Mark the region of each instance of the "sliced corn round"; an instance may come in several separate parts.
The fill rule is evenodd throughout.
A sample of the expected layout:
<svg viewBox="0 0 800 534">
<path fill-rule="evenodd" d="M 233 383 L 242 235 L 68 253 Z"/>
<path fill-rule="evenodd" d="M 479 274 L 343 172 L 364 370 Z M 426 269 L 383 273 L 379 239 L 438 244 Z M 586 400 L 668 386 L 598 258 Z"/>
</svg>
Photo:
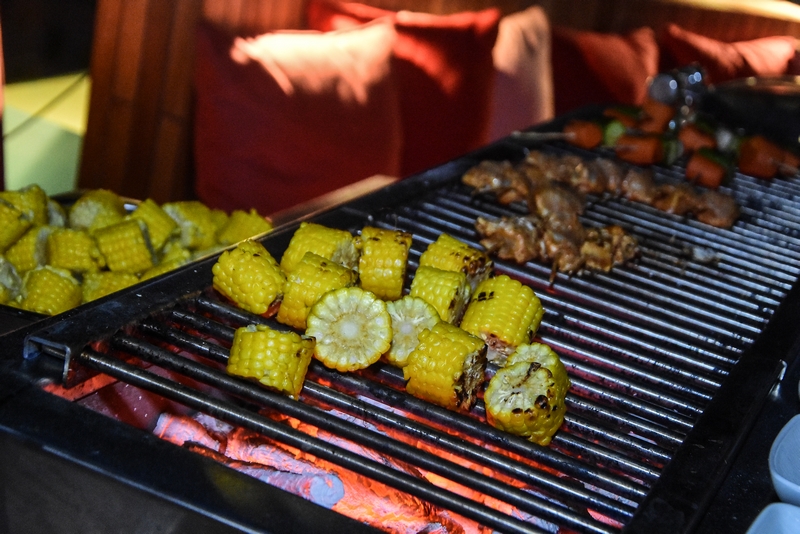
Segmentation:
<svg viewBox="0 0 800 534">
<path fill-rule="evenodd" d="M 87 231 L 68 228 L 57 228 L 48 234 L 46 245 L 46 252 L 47 262 L 50 266 L 66 269 L 76 274 L 98 271 L 101 267 L 105 266 L 105 259 L 102 255 L 94 238 Z"/>
<path fill-rule="evenodd" d="M 22 286 L 22 279 L 12 263 L 0 256 L 0 304 L 5 304 L 15 299 L 20 293 Z"/>
<path fill-rule="evenodd" d="M 5 200 L 13 205 L 22 212 L 26 214 L 26 217 L 35 225 L 43 225 L 48 224 L 48 198 L 46 193 L 38 184 L 33 184 L 15 191 L 0 191 L 0 199 Z"/>
<path fill-rule="evenodd" d="M 304 255 L 309 251 L 352 269 L 356 269 L 358 258 L 358 252 L 355 246 L 354 238 L 351 233 L 345 230 L 327 227 L 316 223 L 302 222 L 293 235 L 280 261 L 281 268 L 287 273 L 291 272 Z"/>
<path fill-rule="evenodd" d="M 391 346 L 392 336 L 391 317 L 388 313 L 386 303 L 372 293 L 357 287 L 347 287 L 328 292 L 313 306 L 308 317 L 306 335 L 316 338 L 315 357 L 328 367 L 344 372 L 366 368 L 379 359 Z"/>
<path fill-rule="evenodd" d="M 442 320 L 452 324 L 457 324 L 461 319 L 469 297 L 470 289 L 465 273 L 456 271 L 448 271 L 433 267 L 422 266 L 417 268 L 411 284 L 409 295 L 423 299 L 434 307 Z"/>
<path fill-rule="evenodd" d="M 217 231 L 216 237 L 218 244 L 227 246 L 249 238 L 269 232 L 272 228 L 271 222 L 256 212 L 255 208 L 249 211 L 239 210 L 234 210 Z"/>
<path fill-rule="evenodd" d="M 47 260 L 46 245 L 49 234 L 54 228 L 50 226 L 37 226 L 30 229 L 10 247 L 5 251 L 5 256 L 8 261 L 13 264 L 19 274 L 22 275 L 32 269 L 45 264 Z"/>
<path fill-rule="evenodd" d="M 380 298 L 389 301 L 399 299 L 402 295 L 406 273 L 408 254 L 412 241 L 411 234 L 403 231 L 382 229 L 371 227 L 364 227 L 356 241 L 357 247 L 360 251 L 358 266 L 359 278 L 361 287 L 376 294 Z"/>
<path fill-rule="evenodd" d="M 102 271 L 100 272 L 89 272 L 84 275 L 82 283 L 82 303 L 86 303 L 100 298 L 117 291 L 133 285 L 139 282 L 139 278 L 135 274 L 109 271 Z"/>
<path fill-rule="evenodd" d="M 114 192 L 104 189 L 97 189 L 84 192 L 70 208 L 68 214 L 68 224 L 71 228 L 87 230 L 91 233 L 98 229 L 121 221 L 126 214 L 123 200 Z"/>
<path fill-rule="evenodd" d="M 162 209 L 178 224 L 181 243 L 186 248 L 196 251 L 209 249 L 216 245 L 216 239 L 217 223 L 211 209 L 200 201 L 179 201 L 162 204 Z"/>
<path fill-rule="evenodd" d="M 0 199 L 0 253 L 4 252 L 18 240 L 32 225 L 30 218 L 17 208 L 8 202 Z"/>
<path fill-rule="evenodd" d="M 248 240 L 240 243 L 233 249 L 224 251 L 212 268 L 214 288 L 242 308 L 256 314 L 262 315 L 273 310 L 273 304 L 277 303 L 282 296 L 282 290 L 285 278 L 276 261 L 260 242 Z"/>
<path fill-rule="evenodd" d="M 462 242 L 448 234 L 444 233 L 431 243 L 421 255 L 419 261 L 419 266 L 427 266 L 449 271 L 463 272 L 466 276 L 471 289 L 475 289 L 479 283 L 489 277 L 493 268 L 493 262 L 487 253 Z"/>
<path fill-rule="evenodd" d="M 392 365 L 402 368 L 407 364 L 408 355 L 419 345 L 419 334 L 424 330 L 430 329 L 441 320 L 434 307 L 420 298 L 408 295 L 398 300 L 387 302 L 387 309 L 392 319 L 393 340 L 390 349 L 383 358 Z"/>
<path fill-rule="evenodd" d="M 155 259 L 145 225 L 142 221 L 134 219 L 125 219 L 121 221 L 95 230 L 94 235 L 98 247 L 104 258 L 109 270 L 137 274 L 143 272 L 154 266 Z"/>
<path fill-rule="evenodd" d="M 82 299 L 82 293 L 80 283 L 73 277 L 69 271 L 45 265 L 32 270 L 25 274 L 20 297 L 18 303 L 20 308 L 42 314 L 53 315 L 66 311 L 79 305 Z"/>
<path fill-rule="evenodd" d="M 169 238 L 178 233 L 178 224 L 164 209 L 151 199 L 144 199 L 130 215 L 130 217 L 144 222 L 147 227 L 152 246 L 155 251 L 160 251 Z"/>
</svg>

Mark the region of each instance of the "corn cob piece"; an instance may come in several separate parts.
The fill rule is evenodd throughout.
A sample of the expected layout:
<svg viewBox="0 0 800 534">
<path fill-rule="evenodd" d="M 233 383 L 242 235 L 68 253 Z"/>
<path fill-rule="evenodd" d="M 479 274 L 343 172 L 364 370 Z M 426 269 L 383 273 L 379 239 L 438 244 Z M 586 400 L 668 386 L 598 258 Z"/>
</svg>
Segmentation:
<svg viewBox="0 0 800 534">
<path fill-rule="evenodd" d="M 310 361 L 313 355 L 315 343 L 315 339 L 292 332 L 281 332 L 262 325 L 251 325 L 236 329 L 227 366 L 227 373 L 256 379 L 266 387 L 288 395 L 295 399 L 299 398 Z"/>
<path fill-rule="evenodd" d="M 360 252 L 358 268 L 361 287 L 376 294 L 380 298 L 389 301 L 396 300 L 401 297 L 405 281 L 408 254 L 412 241 L 412 237 L 410 233 L 397 230 L 388 230 L 371 227 L 364 227 L 356 241 L 356 245 Z"/>
<path fill-rule="evenodd" d="M 210 217 L 216 229 L 216 232 L 219 232 L 222 227 L 227 223 L 230 217 L 228 213 L 223 210 L 219 209 L 210 209 Z"/>
<path fill-rule="evenodd" d="M 312 308 L 307 319 L 306 335 L 316 338 L 315 357 L 328 367 L 344 372 L 366 368 L 377 360 L 390 348 L 392 337 L 391 318 L 387 310 L 386 303 L 372 293 L 357 287 L 346 287 L 326 293 Z"/>
<path fill-rule="evenodd" d="M 271 222 L 257 213 L 256 209 L 252 209 L 248 212 L 243 210 L 234 210 L 217 231 L 216 237 L 217 241 L 220 245 L 227 246 L 249 238 L 269 232 L 272 228 Z"/>
<path fill-rule="evenodd" d="M 419 335 L 419 345 L 408 355 L 407 364 L 403 369 L 407 393 L 449 409 L 471 410 L 477 400 L 478 391 L 484 380 L 487 361 L 485 344 L 482 340 L 451 324 L 441 321 L 428 330 L 423 330 Z"/>
<path fill-rule="evenodd" d="M 184 246 L 179 238 L 172 238 L 167 241 L 161 250 L 159 256 L 159 263 L 166 263 L 175 260 L 181 260 L 185 262 L 192 260 L 192 252 Z"/>
<path fill-rule="evenodd" d="M 505 275 L 501 275 L 486 280 L 480 284 L 468 305 L 460 325 L 465 330 L 483 339 L 489 347 L 488 361 L 501 365 L 509 354 L 522 344 L 531 342 L 542 320 L 544 310 L 539 299 L 531 288 Z"/>
<path fill-rule="evenodd" d="M 525 437 L 533 442 L 546 446 L 563 422 L 566 410 L 565 400 L 570 384 L 566 369 L 556 353 L 548 345 L 537 343 L 520 345 L 515 352 L 510 355 L 505 365 L 499 369 L 490 381 L 484 395 L 487 420 L 494 427 L 513 434 Z"/>
<path fill-rule="evenodd" d="M 47 263 L 51 266 L 68 270 L 75 274 L 94 272 L 105 266 L 105 259 L 102 255 L 94 238 L 85 231 L 68 228 L 57 228 L 50 232 L 46 241 L 46 251 Z"/>
<path fill-rule="evenodd" d="M 383 357 L 389 363 L 400 368 L 405 367 L 409 354 L 419 345 L 419 335 L 423 330 L 430 329 L 441 320 L 435 308 L 422 299 L 408 295 L 398 300 L 387 302 L 387 309 L 392 319 L 393 340 L 390 349 Z"/>
<path fill-rule="evenodd" d="M 164 209 L 151 199 L 144 199 L 130 215 L 130 217 L 142 221 L 146 224 L 151 243 L 155 251 L 160 251 L 163 247 L 169 238 L 176 234 L 178 230 L 178 223 L 171 217 L 167 213 Z"/>
<path fill-rule="evenodd" d="M 470 291 L 466 276 L 464 272 L 449 271 L 427 266 L 422 266 L 417 269 L 411 285 L 409 295 L 423 299 L 434 307 L 442 320 L 452 324 L 459 324 L 468 300 Z"/>
<path fill-rule="evenodd" d="M 68 223 L 68 216 L 67 212 L 59 202 L 51 198 L 48 198 L 47 207 L 47 221 L 45 224 L 52 227 L 66 227 Z"/>
<path fill-rule="evenodd" d="M 283 287 L 283 299 L 276 318 L 279 322 L 300 330 L 306 330 L 306 321 L 311 308 L 319 299 L 322 295 L 332 290 L 355 285 L 357 278 L 356 272 L 341 265 L 311 252 L 307 252 L 302 259 L 288 275 Z"/>
<path fill-rule="evenodd" d="M 5 255 L 6 259 L 16 268 L 17 272 L 21 275 L 34 268 L 46 264 L 47 260 L 46 245 L 48 236 L 53 229 L 51 226 L 37 226 L 30 229 L 11 246 L 6 250 Z"/>
<path fill-rule="evenodd" d="M 114 224 L 100 228 L 93 233 L 98 247 L 104 257 L 109 270 L 137 274 L 154 266 L 154 257 L 144 223 L 135 219 L 126 219 Z"/>
<path fill-rule="evenodd" d="M 444 270 L 463 272 L 466 276 L 472 292 L 478 284 L 490 276 L 493 268 L 493 263 L 488 254 L 472 247 L 454 238 L 448 234 L 441 234 L 436 241 L 432 242 L 420 256 L 419 265 L 434 267 Z"/>
<path fill-rule="evenodd" d="M 167 261 L 163 261 L 151 268 L 145 271 L 140 275 L 139 280 L 142 281 L 150 279 L 175 269 L 187 263 L 187 259 L 176 258 Z"/>
<path fill-rule="evenodd" d="M 291 240 L 281 259 L 280 265 L 286 274 L 291 272 L 307 251 L 313 252 L 325 258 L 341 264 L 346 267 L 352 269 L 357 268 L 358 254 L 352 234 L 345 230 L 330 228 L 316 223 L 302 222 L 293 235 Z"/>
<path fill-rule="evenodd" d="M 22 280 L 14 265 L 0 255 L 0 304 L 6 304 L 15 299 L 20 293 L 22 285 Z"/>
<path fill-rule="evenodd" d="M 8 202 L 24 213 L 29 220 L 36 226 L 48 224 L 48 198 L 46 192 L 38 185 L 34 184 L 15 191 L 0 191 L 0 198 Z"/>
<path fill-rule="evenodd" d="M 102 271 L 98 272 L 92 272 L 85 274 L 81 285 L 82 291 L 82 303 L 87 303 L 100 298 L 117 291 L 133 285 L 139 282 L 139 278 L 134 274 L 110 271 Z"/>
<path fill-rule="evenodd" d="M 19 301 L 19 307 L 26 310 L 46 315 L 54 315 L 64 312 L 81 304 L 82 295 L 80 283 L 66 270 L 45 265 L 32 270 L 25 274 Z"/>
<path fill-rule="evenodd" d="M 32 224 L 30 220 L 24 213 L 14 206 L 6 201 L 0 200 L 0 253 L 4 252 L 12 245 L 30 228 Z"/>
<path fill-rule="evenodd" d="M 216 233 L 217 227 L 211 209 L 199 201 L 180 201 L 162 204 L 162 209 L 178 224 L 181 242 L 184 247 L 194 251 L 210 249 L 216 244 Z"/>
<path fill-rule="evenodd" d="M 224 251 L 212 268 L 214 288 L 242 308 L 256 314 L 262 315 L 275 313 L 275 305 L 279 303 L 282 296 L 283 286 L 286 279 L 277 262 L 259 241 L 248 240 L 238 244 L 234 249 Z"/>
<path fill-rule="evenodd" d="M 68 224 L 71 228 L 84 229 L 92 233 L 98 229 L 121 221 L 126 214 L 123 200 L 114 192 L 104 189 L 95 189 L 86 192 L 79 197 L 69 210 L 68 215 Z"/>
</svg>

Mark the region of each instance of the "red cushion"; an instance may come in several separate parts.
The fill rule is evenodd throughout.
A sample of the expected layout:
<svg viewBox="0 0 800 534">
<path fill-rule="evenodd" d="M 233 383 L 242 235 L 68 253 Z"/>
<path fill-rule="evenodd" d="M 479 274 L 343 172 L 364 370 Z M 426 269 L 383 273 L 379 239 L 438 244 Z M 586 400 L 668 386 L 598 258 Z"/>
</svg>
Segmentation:
<svg viewBox="0 0 800 534">
<path fill-rule="evenodd" d="M 789 62 L 795 55 L 795 38 L 788 36 L 777 36 L 727 43 L 688 31 L 674 24 L 670 24 L 666 27 L 662 40 L 662 44 L 667 68 L 675 68 L 697 62 L 705 69 L 709 83 L 717 83 L 752 76 L 776 76 L 786 73 Z"/>
<path fill-rule="evenodd" d="M 404 134 L 404 146 L 401 166 L 403 175 L 408 175 L 445 162 L 481 146 L 488 141 L 489 116 L 493 78 L 492 51 L 497 35 L 500 12 L 494 8 L 476 12 L 464 12 L 451 15 L 437 15 L 405 11 L 394 12 L 356 3 L 338 3 L 321 0 L 311 0 L 308 5 L 308 24 L 312 29 L 326 31 L 348 27 L 384 17 L 394 22 L 398 35 L 394 50 L 397 60 L 397 77 Z"/>
<path fill-rule="evenodd" d="M 658 73 L 659 50 L 654 31 L 648 27 L 638 28 L 626 34 L 612 34 L 584 31 L 554 26 L 552 33 L 552 57 L 556 115 L 560 115 L 580 107 L 595 104 L 617 104 L 640 105 L 646 97 L 648 78 Z"/>
<path fill-rule="evenodd" d="M 398 175 L 402 138 L 392 64 L 392 51 L 396 33 L 391 24 L 381 22 L 350 30 L 325 34 L 317 32 L 275 32 L 252 38 L 231 38 L 205 24 L 198 28 L 195 78 L 196 102 L 195 131 L 196 191 L 200 199 L 211 206 L 227 210 L 254 207 L 266 215 L 376 174 Z"/>
</svg>

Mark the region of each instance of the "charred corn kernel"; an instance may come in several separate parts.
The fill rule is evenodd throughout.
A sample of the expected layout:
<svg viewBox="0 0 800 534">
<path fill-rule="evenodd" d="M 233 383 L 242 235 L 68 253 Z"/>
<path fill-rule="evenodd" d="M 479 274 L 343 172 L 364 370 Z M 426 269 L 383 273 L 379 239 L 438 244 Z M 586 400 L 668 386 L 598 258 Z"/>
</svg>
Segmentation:
<svg viewBox="0 0 800 534">
<path fill-rule="evenodd" d="M 188 248 L 184 247 L 180 239 L 174 239 L 174 238 L 167 241 L 160 252 L 160 259 L 159 263 L 167 263 L 176 260 L 181 260 L 185 262 L 191 261 L 192 253 Z"/>
<path fill-rule="evenodd" d="M 162 208 L 178 225 L 182 245 L 186 248 L 193 250 L 202 250 L 209 249 L 216 244 L 216 232 L 217 228 L 210 208 L 198 201 L 179 201 L 162 204 Z"/>
<path fill-rule="evenodd" d="M 138 283 L 139 279 L 136 275 L 128 273 L 109 271 L 101 271 L 88 273 L 84 275 L 82 283 L 82 302 L 85 303 L 92 301 Z"/>
<path fill-rule="evenodd" d="M 16 207 L 6 201 L 0 200 L 0 253 L 4 252 L 20 238 L 30 228 L 32 224 L 28 217 Z"/>
<path fill-rule="evenodd" d="M 46 264 L 47 260 L 46 245 L 47 239 L 53 228 L 49 226 L 37 226 L 30 229 L 5 252 L 5 257 L 16 268 L 17 272 L 21 275 L 39 266 Z"/>
<path fill-rule="evenodd" d="M 22 280 L 14 265 L 0 255 L 0 304 L 6 304 L 15 299 L 20 293 L 22 285 Z"/>
<path fill-rule="evenodd" d="M 307 252 L 302 259 L 288 275 L 283 287 L 283 299 L 276 318 L 278 322 L 302 330 L 306 330 L 306 322 L 310 309 L 319 299 L 322 295 L 332 290 L 355 285 L 357 278 L 356 272 L 341 265 L 311 252 Z"/>
<path fill-rule="evenodd" d="M 170 237 L 177 233 L 178 229 L 178 223 L 163 210 L 153 199 L 146 199 L 140 203 L 130 215 L 130 217 L 142 221 L 146 224 L 151 243 L 155 251 L 160 251 Z"/>
<path fill-rule="evenodd" d="M 387 303 L 387 308 L 392 320 L 393 339 L 390 349 L 384 356 L 384 360 L 397 367 L 405 367 L 409 355 L 417 346 L 419 342 L 419 334 L 424 330 L 429 329 L 439 322 L 440 318 L 434 307 L 422 299 L 408 295 L 400 299 Z"/>
<path fill-rule="evenodd" d="M 24 213 L 33 224 L 38 226 L 48 224 L 48 198 L 46 192 L 38 185 L 34 184 L 15 191 L 0 191 L 0 198 L 8 202 Z"/>
<path fill-rule="evenodd" d="M 417 269 L 411 285 L 409 295 L 423 299 L 434 307 L 442 320 L 452 324 L 457 324 L 462 316 L 469 297 L 470 289 L 464 272 L 448 271 L 432 267 L 421 266 Z"/>
<path fill-rule="evenodd" d="M 54 267 L 66 269 L 76 274 L 98 271 L 105 264 L 105 259 L 101 254 L 94 237 L 83 230 L 64 228 L 57 228 L 50 232 L 46 241 L 46 252 L 47 264 Z"/>
<path fill-rule="evenodd" d="M 372 293 L 357 287 L 347 287 L 328 292 L 313 306 L 308 316 L 306 335 L 316 338 L 315 357 L 328 367 L 344 372 L 366 368 L 377 360 L 390 348 L 392 337 L 391 318 L 387 310 L 386 303 Z"/>
<path fill-rule="evenodd" d="M 407 364 L 403 369 L 407 393 L 449 409 L 471 409 L 477 400 L 478 391 L 484 380 L 487 361 L 485 344 L 482 340 L 451 324 L 441 321 L 430 329 L 422 331 L 419 335 L 419 345 L 408 355 Z"/>
<path fill-rule="evenodd" d="M 133 219 L 127 219 L 122 221 L 96 230 L 94 234 L 98 247 L 102 254 L 109 270 L 135 274 L 145 271 L 154 266 L 154 258 L 144 224 L 140 221 Z"/>
<path fill-rule="evenodd" d="M 87 230 L 91 233 L 98 229 L 121 221 L 126 214 L 123 200 L 114 192 L 104 189 L 95 189 L 86 192 L 79 197 L 69 210 L 68 215 L 68 223 L 71 228 Z"/>
<path fill-rule="evenodd" d="M 287 273 L 291 272 L 299 261 L 303 258 L 306 252 L 312 252 L 352 269 L 357 268 L 358 254 L 352 234 L 348 231 L 324 226 L 316 223 L 302 222 L 291 238 L 290 242 L 281 259 L 280 266 Z"/>
<path fill-rule="evenodd" d="M 281 298 L 285 277 L 277 262 L 260 242 L 248 240 L 238 244 L 234 249 L 224 251 L 212 268 L 214 288 L 242 308 L 256 314 L 262 315 L 268 312 Z"/>
<path fill-rule="evenodd" d="M 45 224 L 52 227 L 66 227 L 68 223 L 68 216 L 67 212 L 59 202 L 51 198 L 48 198 L 47 207 L 47 221 Z"/>
<path fill-rule="evenodd" d="M 566 369 L 556 353 L 548 345 L 537 343 L 520 345 L 515 352 L 510 355 L 505 365 L 497 371 L 490 381 L 484 395 L 487 420 L 494 427 L 513 434 L 525 437 L 531 441 L 543 445 L 548 445 L 556 432 L 563 422 L 566 410 L 565 400 L 570 384 Z"/>
<path fill-rule="evenodd" d="M 224 224 L 218 229 L 216 237 L 217 241 L 220 245 L 227 246 L 252 237 L 269 232 L 272 228 L 272 224 L 266 219 L 257 213 L 256 209 L 252 209 L 248 212 L 243 210 L 234 210 L 226 220 Z"/>
<path fill-rule="evenodd" d="M 293 332 L 281 332 L 262 325 L 250 325 L 236 330 L 230 352 L 227 368 L 229 374 L 258 379 L 263 385 L 297 399 L 302 389 L 307 370 L 314 351 L 315 339 Z"/>
<path fill-rule="evenodd" d="M 360 235 L 356 240 L 357 247 L 360 251 L 358 269 L 361 287 L 376 294 L 380 298 L 391 301 L 401 298 L 405 280 L 408 254 L 412 241 L 412 237 L 410 233 L 397 230 L 389 230 L 370 227 L 364 227 Z"/>
<path fill-rule="evenodd" d="M 479 283 L 490 276 L 494 264 L 486 253 L 458 240 L 447 234 L 441 234 L 436 241 L 432 242 L 420 256 L 419 265 L 434 267 L 444 270 L 462 272 L 466 275 L 472 291 L 476 288 Z"/>
<path fill-rule="evenodd" d="M 173 270 L 185 264 L 188 260 L 178 258 L 163 262 L 145 271 L 140 275 L 139 280 L 147 280 Z"/>
<path fill-rule="evenodd" d="M 64 312 L 81 304 L 82 294 L 80 283 L 73 277 L 69 271 L 45 265 L 32 270 L 25 274 L 19 302 L 19 307 L 26 310 L 47 315 L 54 315 Z"/>
<path fill-rule="evenodd" d="M 461 328 L 483 339 L 489 347 L 489 360 L 493 363 L 502 364 L 506 357 L 521 344 L 531 342 L 542 320 L 544 310 L 539 299 L 531 288 L 504 274 L 486 280 L 479 285 L 470 301 L 460 324 Z"/>
</svg>

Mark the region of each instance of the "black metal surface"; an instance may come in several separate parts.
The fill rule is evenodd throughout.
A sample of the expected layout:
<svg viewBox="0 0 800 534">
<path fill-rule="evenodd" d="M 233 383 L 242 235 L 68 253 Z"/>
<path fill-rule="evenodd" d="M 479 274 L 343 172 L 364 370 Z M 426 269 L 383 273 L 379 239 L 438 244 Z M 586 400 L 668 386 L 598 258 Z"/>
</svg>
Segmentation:
<svg viewBox="0 0 800 534">
<path fill-rule="evenodd" d="M 525 455 L 559 475 L 483 451 L 481 464 L 518 478 L 536 491 L 534 495 L 499 486 L 470 472 L 336 421 L 323 419 L 306 405 L 294 414 L 404 461 L 413 461 L 564 528 L 594 532 L 618 531 L 587 513 L 587 508 L 621 522 L 629 532 L 689 532 L 697 527 L 768 395 L 781 359 L 788 359 L 796 335 L 791 321 L 800 315 L 797 281 L 800 266 L 800 183 L 795 179 L 767 183 L 738 175 L 728 190 L 743 206 L 741 218 L 731 230 L 721 230 L 619 199 L 591 199 L 583 221 L 588 225 L 621 224 L 639 238 L 643 255 L 635 264 L 578 277 L 560 276 L 551 286 L 549 266 L 533 263 L 520 266 L 499 261 L 496 268 L 533 287 L 547 310 L 538 336 L 560 354 L 572 378 L 567 420 L 549 448 L 542 448 L 497 431 L 482 422 L 482 405 L 468 416 L 451 413 L 405 395 L 398 372 L 380 365 L 359 376 L 335 376 L 321 368 L 312 370 L 304 397 L 382 426 L 392 427 L 475 460 L 482 452 L 474 443 L 495 445 L 511 453 Z M 147 376 L 106 354 L 107 343 L 86 352 L 88 342 L 104 340 L 124 326 L 124 334 L 114 338 L 113 349 L 174 368 L 252 402 L 288 402 L 192 362 L 167 362 L 173 356 L 145 346 L 139 336 L 162 339 L 214 361 L 224 360 L 233 325 L 259 320 L 205 296 L 214 258 L 209 259 L 120 295 L 0 338 L 4 383 L 17 385 L 0 391 L 15 400 L 36 390 L 35 381 L 69 375 L 77 365 L 100 368 L 197 409 L 270 433 L 271 423 L 195 390 Z M 521 206 L 500 207 L 492 199 L 475 197 L 457 181 L 462 173 L 481 159 L 520 159 L 529 147 L 506 140 L 313 218 L 317 222 L 357 232 L 364 224 L 403 229 L 415 235 L 410 260 L 412 271 L 423 248 L 443 231 L 478 247 L 472 224 L 476 216 L 519 213 Z M 503 531 L 531 527 L 400 476 L 367 466 L 370 475 L 460 512 Z M 179 488 L 145 474 L 131 479 L 182 502 L 193 501 Z M 409 424 L 361 399 L 367 397 L 424 418 L 430 425 Z M 263 240 L 276 258 L 286 248 L 295 226 L 289 225 Z M 354 466 L 358 462 L 313 439 L 304 445 Z M 165 322 L 222 339 L 222 348 L 168 327 Z M 694 246 L 713 250 L 717 261 L 707 265 L 691 259 Z M 433 428 L 439 423 L 463 433 L 469 441 L 448 437 Z M 660 169 L 659 180 L 681 181 L 679 168 Z M 50 402 L 78 418 L 80 409 L 53 397 Z M 0 412 L 0 424 L 13 433 L 15 414 Z M 70 456 L 75 454 L 69 439 L 56 439 Z M 111 443 L 120 423 L 108 421 Z M 276 410 L 297 410 L 298 406 L 278 404 Z M 575 151 L 554 143 L 547 150 Z M 337 385 L 329 387 L 316 383 L 321 378 Z"/>
</svg>

